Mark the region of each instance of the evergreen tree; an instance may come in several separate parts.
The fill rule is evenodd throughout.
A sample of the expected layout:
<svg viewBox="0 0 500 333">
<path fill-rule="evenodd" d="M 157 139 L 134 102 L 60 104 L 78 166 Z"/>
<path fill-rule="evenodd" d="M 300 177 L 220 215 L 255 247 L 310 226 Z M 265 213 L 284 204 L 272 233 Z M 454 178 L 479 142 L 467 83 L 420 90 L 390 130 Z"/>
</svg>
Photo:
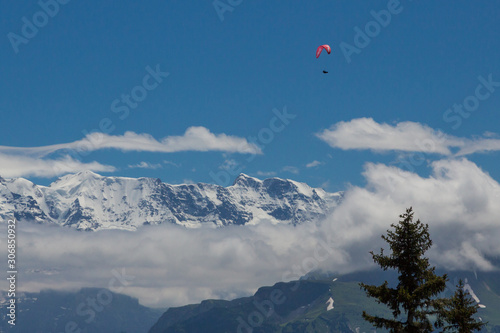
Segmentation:
<svg viewBox="0 0 500 333">
<path fill-rule="evenodd" d="M 480 330 L 486 324 L 473 318 L 479 307 L 473 299 L 472 300 L 469 292 L 464 289 L 464 285 L 462 280 L 459 280 L 455 294 L 450 298 L 441 300 L 441 309 L 439 312 L 439 319 L 436 326 L 439 327 L 443 327 L 443 332 L 452 331 L 460 333 L 469 333 Z M 450 324 L 445 327 L 444 322 Z"/>
<path fill-rule="evenodd" d="M 361 283 L 360 285 L 370 297 L 376 298 L 377 302 L 385 304 L 392 312 L 394 318 L 388 319 L 370 315 L 363 311 L 363 318 L 378 328 L 384 328 L 393 333 L 402 332 L 406 333 L 421 332 L 432 332 L 432 325 L 428 316 L 436 313 L 436 296 L 444 290 L 447 279 L 447 275 L 437 276 L 434 267 L 430 267 L 428 258 L 424 258 L 424 254 L 432 245 L 427 224 L 422 224 L 419 219 L 413 223 L 413 212 L 411 206 L 405 214 L 399 215 L 401 219 L 398 224 L 391 225 L 394 230 L 389 230 L 381 237 L 390 245 L 391 255 L 385 255 L 382 248 L 379 255 L 370 252 L 374 260 L 383 270 L 392 269 L 398 271 L 398 283 L 396 288 L 390 288 L 387 281 L 379 286 L 368 285 Z"/>
</svg>

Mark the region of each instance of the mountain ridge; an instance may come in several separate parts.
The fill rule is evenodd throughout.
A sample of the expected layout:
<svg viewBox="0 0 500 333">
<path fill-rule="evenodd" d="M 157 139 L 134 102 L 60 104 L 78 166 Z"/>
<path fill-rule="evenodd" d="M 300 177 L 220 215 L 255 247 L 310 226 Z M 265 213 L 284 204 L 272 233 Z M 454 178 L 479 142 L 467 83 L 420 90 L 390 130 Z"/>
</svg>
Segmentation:
<svg viewBox="0 0 500 333">
<path fill-rule="evenodd" d="M 88 231 L 107 229 L 117 229 L 134 230 L 143 225 L 173 223 L 193 228 L 208 224 L 218 227 L 233 225 L 255 224 L 262 220 L 278 223 L 297 224 L 325 217 L 342 199 L 343 192 L 331 193 L 319 188 L 313 188 L 304 183 L 275 177 L 262 180 L 243 174 L 237 176 L 232 185 L 227 187 L 204 183 L 175 185 L 164 183 L 158 178 L 106 177 L 90 171 L 83 171 L 75 174 L 69 174 L 59 178 L 47 186 L 37 185 L 23 178 L 4 179 L 0 177 L 0 216 L 4 220 L 14 217 L 18 220 L 22 220 L 60 225 Z"/>
<path fill-rule="evenodd" d="M 15 326 L 8 324 L 7 310 L 8 302 L 7 293 L 0 291 L 0 305 L 1 313 L 0 332 L 42 333 L 53 332 L 85 332 L 102 333 L 117 332 L 142 333 L 149 329 L 166 309 L 156 309 L 147 307 L 140 304 L 137 299 L 123 294 L 117 293 L 105 288 L 88 287 L 73 291 L 42 290 L 38 292 L 18 292 L 16 297 L 17 307 L 16 322 Z"/>
</svg>

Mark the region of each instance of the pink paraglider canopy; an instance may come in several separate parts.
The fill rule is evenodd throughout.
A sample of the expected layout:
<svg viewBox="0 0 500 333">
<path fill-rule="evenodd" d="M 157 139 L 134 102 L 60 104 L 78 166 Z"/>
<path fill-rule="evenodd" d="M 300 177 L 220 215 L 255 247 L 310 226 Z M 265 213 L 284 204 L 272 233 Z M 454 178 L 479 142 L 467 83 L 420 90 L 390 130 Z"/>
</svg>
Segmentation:
<svg viewBox="0 0 500 333">
<path fill-rule="evenodd" d="M 317 48 L 316 53 L 316 57 L 317 59 L 320 55 L 323 49 L 327 51 L 328 54 L 332 53 L 331 52 L 331 48 L 330 46 L 325 44 L 326 45 L 322 45 Z"/>
</svg>

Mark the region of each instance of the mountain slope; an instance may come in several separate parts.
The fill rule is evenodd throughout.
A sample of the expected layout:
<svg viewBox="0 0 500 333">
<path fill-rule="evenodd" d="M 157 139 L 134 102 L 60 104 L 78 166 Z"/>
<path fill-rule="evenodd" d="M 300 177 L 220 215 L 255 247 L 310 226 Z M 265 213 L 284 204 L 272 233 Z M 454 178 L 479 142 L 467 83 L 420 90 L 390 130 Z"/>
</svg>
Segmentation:
<svg viewBox="0 0 500 333">
<path fill-rule="evenodd" d="M 174 223 L 190 227 L 197 227 L 204 223 L 210 223 L 217 226 L 249 224 L 256 223 L 260 220 L 268 220 L 274 223 L 285 223 L 296 224 L 323 217 L 339 203 L 342 193 L 329 193 L 295 181 L 276 178 L 261 180 L 242 174 L 238 176 L 233 185 L 228 187 L 202 183 L 183 185 L 170 185 L 153 178 L 104 177 L 89 171 L 85 171 L 72 175 L 67 175 L 47 186 L 38 186 L 23 178 L 6 180 L 0 177 L 0 217 L 5 220 L 13 216 L 19 220 L 34 221 L 38 223 L 53 223 L 82 230 L 111 229 L 115 228 L 133 230 L 144 224 Z"/>
<path fill-rule="evenodd" d="M 120 294 L 114 293 L 106 289 L 92 288 L 84 288 L 77 292 L 45 291 L 38 293 L 21 293 L 17 299 L 16 326 L 11 326 L 7 321 L 5 308 L 7 303 L 5 298 L 0 298 L 0 306 L 3 319 L 0 324 L 0 332 L 42 333 L 53 332 L 124 333 L 145 333 L 161 315 L 162 311 L 157 309 L 151 309 L 140 305 L 136 299 Z"/>
<path fill-rule="evenodd" d="M 250 332 L 257 333 L 314 332 L 327 333 L 331 332 L 352 333 L 348 321 L 342 313 L 330 307 L 332 296 L 332 281 L 300 281 L 302 282 L 278 283 L 271 287 L 262 287 L 251 297 L 242 298 L 231 301 L 208 300 L 196 305 L 168 309 L 148 333 L 197 333 L 201 332 L 208 333 Z"/>
</svg>

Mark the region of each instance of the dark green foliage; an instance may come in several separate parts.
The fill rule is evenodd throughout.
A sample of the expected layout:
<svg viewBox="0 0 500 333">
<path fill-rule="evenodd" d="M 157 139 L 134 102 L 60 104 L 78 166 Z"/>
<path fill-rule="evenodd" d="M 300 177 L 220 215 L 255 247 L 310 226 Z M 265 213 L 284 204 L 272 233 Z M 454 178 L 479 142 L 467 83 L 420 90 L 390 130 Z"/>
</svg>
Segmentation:
<svg viewBox="0 0 500 333">
<path fill-rule="evenodd" d="M 403 332 L 407 333 L 418 332 L 432 332 L 432 325 L 428 317 L 431 314 L 435 313 L 436 296 L 445 290 L 447 275 L 439 276 L 435 274 L 435 267 L 430 267 L 428 258 L 423 257 L 425 253 L 432 245 L 427 224 L 423 224 L 418 220 L 413 223 L 413 211 L 410 207 L 405 214 L 399 215 L 401 219 L 398 224 L 390 225 L 395 230 L 388 230 L 386 235 L 381 236 L 390 245 L 391 255 L 385 255 L 382 248 L 380 254 L 371 253 L 374 261 L 384 270 L 392 269 L 398 272 L 398 285 L 392 289 L 387 281 L 379 286 L 369 285 L 360 283 L 361 288 L 365 290 L 368 296 L 375 298 L 378 302 L 386 305 L 392 312 L 393 318 L 389 319 L 371 315 L 363 311 L 363 318 L 378 328 L 385 328 L 393 332 Z"/>
<path fill-rule="evenodd" d="M 443 332 L 452 331 L 450 332 L 469 333 L 480 330 L 486 324 L 474 318 L 474 317 L 479 307 L 471 297 L 468 291 L 464 290 L 464 285 L 462 280 L 459 280 L 455 294 L 450 298 L 441 300 L 441 305 L 437 327 L 443 327 Z M 445 321 L 448 325 L 444 325 Z"/>
</svg>

